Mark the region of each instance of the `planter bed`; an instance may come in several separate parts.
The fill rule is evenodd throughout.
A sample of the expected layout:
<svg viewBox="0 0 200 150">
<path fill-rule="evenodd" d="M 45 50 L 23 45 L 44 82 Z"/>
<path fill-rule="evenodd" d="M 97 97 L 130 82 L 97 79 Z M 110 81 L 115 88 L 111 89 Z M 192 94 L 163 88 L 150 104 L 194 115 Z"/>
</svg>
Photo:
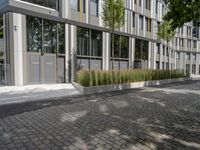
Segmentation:
<svg viewBox="0 0 200 150">
<path fill-rule="evenodd" d="M 200 78 L 198 77 L 189 77 L 185 78 L 178 78 L 174 79 L 158 80 L 151 81 L 137 82 L 121 84 L 117 84 L 107 85 L 100 86 L 84 87 L 80 85 L 79 84 L 74 82 L 72 83 L 81 93 L 85 95 L 88 94 L 102 93 L 107 92 L 117 91 L 130 89 L 134 89 L 146 87 L 151 86 L 158 86 L 160 85 L 172 83 L 179 82 L 187 81 L 192 80 L 199 80 Z"/>
</svg>

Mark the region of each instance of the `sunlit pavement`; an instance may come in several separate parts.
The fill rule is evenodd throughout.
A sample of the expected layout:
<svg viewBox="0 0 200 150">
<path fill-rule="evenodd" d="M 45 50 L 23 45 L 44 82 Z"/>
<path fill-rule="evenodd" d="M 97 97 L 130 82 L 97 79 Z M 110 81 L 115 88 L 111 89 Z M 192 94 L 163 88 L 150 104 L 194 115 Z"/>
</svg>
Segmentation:
<svg viewBox="0 0 200 150">
<path fill-rule="evenodd" d="M 80 95 L 80 92 L 71 84 L 42 84 L 40 85 L 35 85 L 17 86 L 6 86 L 0 87 L 0 105 L 14 104 L 27 102 L 40 101 L 48 99 L 56 99 L 60 97 L 64 97 L 76 95 Z"/>
<path fill-rule="evenodd" d="M 93 95 L 81 97 L 78 96 L 64 99 L 55 102 L 51 101 L 39 102 L 0 107 L 0 150 L 9 149 L 17 149 L 21 150 L 25 149 L 38 150 L 36 149 L 46 150 L 50 149 L 83 150 L 91 149 L 106 150 L 114 149 L 131 150 L 146 150 L 150 149 L 154 150 L 166 150 L 170 149 L 175 150 L 200 150 L 200 82 L 194 81 L 189 81 L 184 83 L 180 83 L 158 87 L 151 87 L 142 89 L 108 93 L 97 95 Z"/>
</svg>

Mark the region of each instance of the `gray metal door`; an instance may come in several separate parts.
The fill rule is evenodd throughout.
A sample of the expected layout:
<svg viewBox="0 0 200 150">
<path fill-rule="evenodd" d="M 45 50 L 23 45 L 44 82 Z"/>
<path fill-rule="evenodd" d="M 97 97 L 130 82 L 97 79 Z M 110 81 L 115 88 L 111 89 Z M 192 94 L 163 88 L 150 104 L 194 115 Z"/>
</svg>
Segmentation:
<svg viewBox="0 0 200 150">
<path fill-rule="evenodd" d="M 31 84 L 37 84 L 41 82 L 40 79 L 40 55 L 36 53 L 28 53 L 27 59 L 28 61 L 28 67 L 27 71 L 28 70 L 27 74 L 28 78 L 26 79 L 28 79 L 28 83 Z"/>
<path fill-rule="evenodd" d="M 56 80 L 56 54 L 46 54 L 42 55 L 38 53 L 28 53 L 28 57 L 27 61 L 29 62 L 28 65 L 28 84 L 45 84 L 54 83 L 58 82 Z"/>
<path fill-rule="evenodd" d="M 41 65 L 42 65 L 41 67 L 42 71 L 41 69 L 42 77 L 42 83 L 56 83 L 56 55 L 54 54 L 46 54 L 42 56 L 41 57 Z"/>
</svg>

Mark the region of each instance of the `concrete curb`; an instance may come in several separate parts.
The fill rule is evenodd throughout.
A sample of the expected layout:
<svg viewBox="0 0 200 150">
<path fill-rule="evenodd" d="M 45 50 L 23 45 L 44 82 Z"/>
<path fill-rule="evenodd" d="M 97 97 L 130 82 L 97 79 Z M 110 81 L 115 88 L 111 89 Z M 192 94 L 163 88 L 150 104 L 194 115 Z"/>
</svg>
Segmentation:
<svg viewBox="0 0 200 150">
<path fill-rule="evenodd" d="M 169 79 L 163 80 L 146 81 L 142 82 L 136 82 L 124 84 L 117 84 L 101 86 L 85 87 L 82 86 L 77 83 L 73 82 L 72 83 L 76 89 L 77 88 L 81 93 L 81 94 L 85 95 L 90 94 L 102 93 L 107 92 L 117 91 L 130 89 L 134 89 L 146 87 L 151 86 L 157 86 L 165 84 L 173 83 L 178 82 L 189 81 L 196 80 L 200 80 L 200 77 L 188 77 L 186 78 Z"/>
</svg>

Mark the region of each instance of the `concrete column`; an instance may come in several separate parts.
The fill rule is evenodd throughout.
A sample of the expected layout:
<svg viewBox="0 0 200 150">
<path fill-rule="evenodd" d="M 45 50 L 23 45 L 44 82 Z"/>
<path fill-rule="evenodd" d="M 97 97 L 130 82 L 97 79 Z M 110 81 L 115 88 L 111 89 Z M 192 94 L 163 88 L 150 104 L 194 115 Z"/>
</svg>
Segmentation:
<svg viewBox="0 0 200 150">
<path fill-rule="evenodd" d="M 129 44 L 130 46 L 129 51 L 130 55 L 129 58 L 129 62 L 130 66 L 129 64 L 130 68 L 134 68 L 135 52 L 135 39 L 134 38 L 130 38 L 129 41 L 130 42 Z"/>
<path fill-rule="evenodd" d="M 62 2 L 62 6 L 60 6 L 62 9 L 62 17 L 65 18 L 69 18 L 69 14 L 70 10 L 71 10 L 69 6 L 70 6 L 70 0 L 61 0 Z"/>
<path fill-rule="evenodd" d="M 103 32 L 103 70 L 109 70 L 110 58 L 109 60 L 110 56 L 110 34 L 105 32 Z"/>
<path fill-rule="evenodd" d="M 65 24 L 65 78 L 66 82 L 70 82 L 70 76 L 69 78 L 70 72 L 70 45 L 69 41 L 70 37 L 69 39 L 69 34 L 70 30 L 68 29 L 70 29 L 68 24 Z"/>
<path fill-rule="evenodd" d="M 12 65 L 14 66 L 13 74 L 14 78 L 14 85 L 19 86 L 23 85 L 24 84 L 23 79 L 23 34 L 22 23 L 22 19 L 23 15 L 15 13 L 13 13 L 13 22 L 12 29 L 11 29 L 13 33 L 13 38 L 11 42 L 13 42 L 13 50 L 14 60 Z"/>
<path fill-rule="evenodd" d="M 152 51 L 152 42 L 149 42 L 149 54 L 148 58 L 149 56 L 148 61 L 148 69 L 152 68 L 151 67 L 151 63 L 152 55 L 151 57 Z"/>
<path fill-rule="evenodd" d="M 90 11 L 89 13 L 90 9 L 90 1 L 89 0 L 85 0 L 86 6 L 85 4 L 86 14 L 86 24 L 90 23 L 89 22 L 89 15 Z"/>
<path fill-rule="evenodd" d="M 180 69 L 178 68 L 177 67 L 177 51 L 174 51 L 174 58 L 175 68 L 173 69 Z"/>
<path fill-rule="evenodd" d="M 160 44 L 160 69 L 163 69 L 163 64 L 164 60 L 163 53 L 163 46 L 164 45 Z"/>
<path fill-rule="evenodd" d="M 101 6 L 102 6 L 104 1 L 102 0 L 97 1 L 99 2 L 99 6 L 100 6 L 98 10 L 99 12 L 99 24 L 102 28 L 104 26 L 103 23 L 102 17 L 102 13 L 103 11 Z"/>
<path fill-rule="evenodd" d="M 76 60 L 77 48 L 76 44 L 77 44 L 76 40 L 77 42 L 76 38 L 77 40 L 76 33 L 76 26 L 70 25 L 69 34 L 69 42 L 70 40 L 69 45 L 69 50 L 70 54 L 69 58 L 70 68 L 70 72 L 71 78 L 70 76 L 71 81 L 74 81 L 75 77 L 74 79 L 75 76 L 76 66 Z"/>
<path fill-rule="evenodd" d="M 135 16 L 136 20 L 135 18 L 136 25 L 135 29 L 136 27 L 136 35 L 139 35 L 139 25 L 140 27 L 139 22 L 140 22 L 139 19 L 139 14 L 136 13 Z"/>
<path fill-rule="evenodd" d="M 153 43 L 152 57 L 152 67 L 151 65 L 152 69 L 156 69 L 156 64 L 157 54 L 156 50 L 157 52 L 156 48 L 157 50 L 157 44 L 155 43 Z M 160 47 L 160 56 L 161 54 L 161 45 Z M 161 66 L 161 65 L 160 64 L 160 66 Z"/>
</svg>

